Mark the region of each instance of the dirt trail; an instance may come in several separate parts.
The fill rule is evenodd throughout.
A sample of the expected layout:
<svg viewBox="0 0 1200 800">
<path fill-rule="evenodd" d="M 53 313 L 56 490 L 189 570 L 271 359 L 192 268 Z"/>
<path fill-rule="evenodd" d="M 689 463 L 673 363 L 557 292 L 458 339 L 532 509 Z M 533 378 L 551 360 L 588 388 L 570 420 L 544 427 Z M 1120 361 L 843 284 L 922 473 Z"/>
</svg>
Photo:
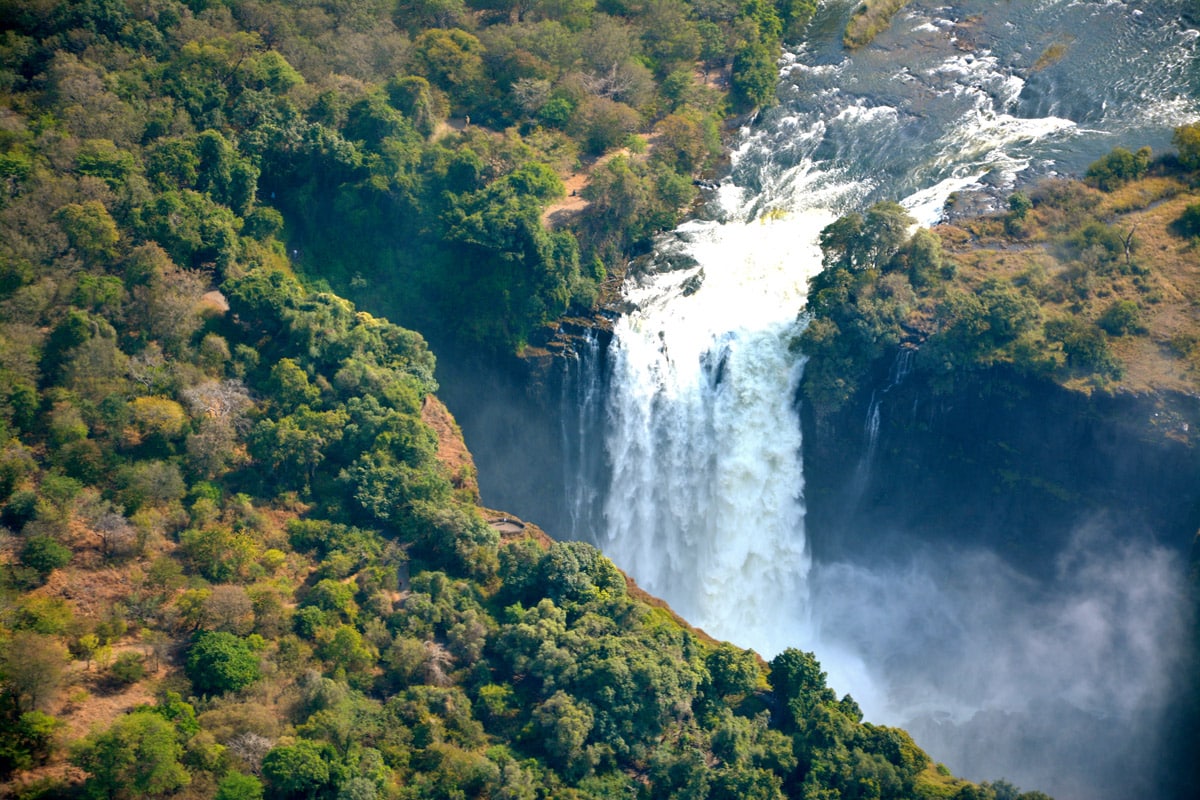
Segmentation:
<svg viewBox="0 0 1200 800">
<path fill-rule="evenodd" d="M 618 156 L 645 161 L 652 155 L 659 143 L 659 135 L 655 133 L 645 136 L 645 147 L 641 153 L 635 154 L 627 147 L 608 152 L 593 160 L 582 165 L 580 169 L 562 177 L 565 192 L 562 198 L 546 207 L 541 216 L 543 224 L 549 227 L 557 227 L 566 223 L 569 219 L 585 210 L 591 204 L 581 196 L 583 188 L 587 185 L 590 174 Z"/>
<path fill-rule="evenodd" d="M 580 169 L 563 177 L 564 195 L 561 199 L 547 206 L 544 210 L 541 217 L 543 224 L 549 227 L 556 227 L 566 223 L 569 219 L 585 210 L 590 203 L 581 196 L 582 191 L 587 184 L 591 171 L 605 164 L 618 155 L 628 156 L 630 152 L 627 147 L 603 155 Z"/>
</svg>

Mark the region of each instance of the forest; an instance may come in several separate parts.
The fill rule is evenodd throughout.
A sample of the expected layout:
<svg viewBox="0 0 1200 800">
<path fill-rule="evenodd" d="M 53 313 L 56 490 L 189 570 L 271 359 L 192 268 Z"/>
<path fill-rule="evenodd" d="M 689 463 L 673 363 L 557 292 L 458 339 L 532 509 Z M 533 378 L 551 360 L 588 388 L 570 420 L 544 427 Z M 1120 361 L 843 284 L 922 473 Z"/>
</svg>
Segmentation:
<svg viewBox="0 0 1200 800">
<path fill-rule="evenodd" d="M 764 798 L 1040 798 L 1005 783 L 970 785 L 929 759 L 902 730 L 865 723 L 853 698 L 834 696 L 813 654 L 788 649 L 770 661 L 704 636 L 640 593 L 592 546 L 497 531 L 495 514 L 480 507 L 469 459 L 447 458 L 453 428 L 431 426 L 439 407 L 430 341 L 511 353 L 567 308 L 590 309 L 609 274 L 689 208 L 694 180 L 719 157 L 722 120 L 770 101 L 780 40 L 799 31 L 814 6 L 806 2 L 561 1 L 349 0 L 6 0 L 0 3 L 0 789 L 11 798 Z M 542 214 L 564 191 L 563 176 L 591 168 L 583 211 L 561 228 L 543 225 Z M 400 324 L 357 308 L 354 297 L 370 297 Z"/>
<path fill-rule="evenodd" d="M 678 0 L 641 4 L 578 2 L 269 2 L 152 2 L 26 3 L 4 3 L 3 84 L 11 124 L 5 127 L 5 177 L 14 187 L 44 162 L 88 185 L 72 199 L 99 202 L 117 224 L 161 245 L 181 268 L 212 270 L 218 282 L 232 266 L 269 260 L 257 243 L 286 239 L 294 267 L 348 297 L 383 298 L 386 312 L 442 343 L 511 351 L 521 347 L 535 329 L 571 308 L 589 310 L 605 278 L 656 231 L 673 225 L 696 196 L 692 182 L 720 153 L 719 126 L 729 113 L 749 111 L 772 97 L 781 37 L 806 22 L 815 4 L 720 0 L 690 6 Z M 548 229 L 538 222 L 545 208 L 564 193 L 561 176 L 590 169 L 585 211 L 563 229 Z M 57 212 L 64 197 L 47 198 L 45 212 Z"/>
</svg>

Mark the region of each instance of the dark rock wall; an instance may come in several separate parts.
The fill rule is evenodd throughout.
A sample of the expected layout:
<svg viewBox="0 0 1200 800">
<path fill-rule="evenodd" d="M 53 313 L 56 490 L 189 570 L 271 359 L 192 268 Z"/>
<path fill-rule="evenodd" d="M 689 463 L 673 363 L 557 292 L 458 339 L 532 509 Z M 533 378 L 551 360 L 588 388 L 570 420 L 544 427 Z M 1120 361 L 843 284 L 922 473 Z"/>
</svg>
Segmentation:
<svg viewBox="0 0 1200 800">
<path fill-rule="evenodd" d="M 523 358 L 452 353 L 438 356 L 439 395 L 454 414 L 476 463 L 483 504 L 532 520 L 554 538 L 595 541 L 605 480 L 602 408 L 578 410 L 577 399 L 583 327 L 566 327 L 548 344 Z M 580 473 L 594 491 L 595 500 L 580 512 L 575 501 Z M 589 366 L 606 375 L 607 346 L 612 334 L 598 326 L 600 363 Z"/>
<path fill-rule="evenodd" d="M 871 449 L 866 428 L 871 396 L 820 424 L 803 406 L 808 529 L 818 558 L 862 550 L 863 544 L 895 530 L 924 539 L 984 544 L 1029 570 L 1049 560 L 1075 526 L 1100 521 L 1178 548 L 1189 548 L 1200 523 L 1200 398 L 1184 396 L 1087 395 L 996 371 L 964 381 L 952 394 L 935 394 L 918 372 L 880 396 L 877 443 Z"/>
</svg>

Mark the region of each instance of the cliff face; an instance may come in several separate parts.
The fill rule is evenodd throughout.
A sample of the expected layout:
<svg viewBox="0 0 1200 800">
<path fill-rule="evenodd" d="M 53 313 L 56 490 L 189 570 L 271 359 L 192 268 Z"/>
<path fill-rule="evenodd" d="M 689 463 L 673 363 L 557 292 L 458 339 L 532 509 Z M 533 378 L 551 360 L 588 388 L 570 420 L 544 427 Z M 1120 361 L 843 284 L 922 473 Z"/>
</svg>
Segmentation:
<svg viewBox="0 0 1200 800">
<path fill-rule="evenodd" d="M 1200 649 L 1197 529 L 1200 524 L 1200 397 L 1175 393 L 1089 395 L 995 371 L 963 376 L 953 394 L 936 394 L 918 371 L 885 391 L 894 376 L 884 372 L 842 413 L 822 421 L 802 406 L 808 532 L 817 562 L 904 563 L 912 550 L 943 553 L 948 564 L 968 563 L 954 554 L 984 549 L 994 552 L 1026 579 L 1030 594 L 1058 599 L 1078 590 L 1103 604 L 1112 587 L 1098 575 L 1077 572 L 1079 558 L 1107 564 L 1117 573 L 1119 560 L 1162 546 L 1190 562 L 1190 598 L 1176 611 L 1144 605 L 1133 624 L 1146 629 L 1176 613 L 1191 617 L 1179 630 L 1188 641 L 1159 640 L 1142 659 L 1178 657 L 1179 668 L 1160 673 L 1170 684 L 1160 713 L 1147 706 L 1133 722 L 1149 747 L 1105 744 L 1102 736 L 1092 742 L 1099 752 L 1126 752 L 1129 771 L 1147 776 L 1148 796 L 1190 798 L 1200 773 L 1194 745 L 1200 725 L 1200 690 L 1193 677 Z M 1089 731 L 1095 720 L 1059 709 L 1049 718 L 981 714 L 957 728 L 924 719 L 910 728 L 926 746 L 937 747 L 964 772 L 978 771 L 962 743 L 984 738 L 996 752 L 1019 754 L 1012 762 L 1035 764 L 1050 751 L 1072 763 L 1087 763 L 1087 758 L 1049 747 L 1067 730 Z M 1050 599 L 1041 607 L 1046 615 L 1062 613 Z M 1021 599 L 1013 598 L 1012 614 L 1019 615 Z M 869 424 L 877 400 L 877 425 Z M 1104 553 L 1116 544 L 1130 549 Z M 1111 775 L 1117 786 L 1128 777 Z M 1119 645 L 1108 652 L 1119 660 Z"/>
<path fill-rule="evenodd" d="M 1077 526 L 1094 522 L 1146 535 L 1171 547 L 1188 548 L 1200 524 L 1200 398 L 1175 393 L 1088 395 L 993 370 L 961 381 L 954 393 L 936 394 L 917 372 L 885 391 L 886 378 L 835 417 L 820 423 L 804 408 L 806 493 L 809 528 L 818 557 L 852 551 L 889 530 L 916 533 L 923 539 L 985 544 L 1027 569 L 1049 569 L 1051 556 Z M 873 443 L 870 416 L 878 412 Z"/>
<path fill-rule="evenodd" d="M 606 491 L 601 409 L 579 409 L 581 368 L 599 370 L 597 386 L 602 394 L 606 386 L 608 344 L 612 334 L 602 319 L 593 324 L 561 323 L 556 335 L 543 346 L 528 349 L 524 357 L 482 357 L 477 354 L 447 353 L 438 360 L 439 395 L 453 412 L 478 467 L 478 485 L 485 503 L 535 521 L 556 539 L 595 539 L 573 514 L 567 488 L 581 472 L 596 492 L 590 514 L 598 520 L 598 502 Z M 598 363 L 585 364 L 590 349 Z M 595 337 L 594 349 L 586 346 L 587 337 Z"/>
</svg>

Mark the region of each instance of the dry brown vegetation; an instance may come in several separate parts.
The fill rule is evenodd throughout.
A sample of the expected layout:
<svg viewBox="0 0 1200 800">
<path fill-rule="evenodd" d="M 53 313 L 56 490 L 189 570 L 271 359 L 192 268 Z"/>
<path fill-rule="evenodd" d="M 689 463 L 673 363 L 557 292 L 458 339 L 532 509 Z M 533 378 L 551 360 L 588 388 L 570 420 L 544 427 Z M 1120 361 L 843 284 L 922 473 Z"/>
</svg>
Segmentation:
<svg viewBox="0 0 1200 800">
<path fill-rule="evenodd" d="M 1200 350 L 1194 344 L 1200 337 L 1200 258 L 1196 241 L 1182 237 L 1172 229 L 1186 207 L 1200 201 L 1200 194 L 1175 177 L 1153 176 L 1129 184 L 1106 194 L 1078 183 L 1058 182 L 1034 190 L 1035 205 L 1019 238 L 1006 232 L 1004 217 L 980 218 L 937 229 L 949 254 L 960 264 L 958 280 L 975 289 L 990 278 L 1001 278 L 1034 291 L 1046 317 L 1078 317 L 1095 323 L 1115 302 L 1128 301 L 1137 305 L 1142 329 L 1129 334 L 1110 337 L 1110 347 L 1125 371 L 1115 387 L 1137 392 L 1168 390 L 1195 393 L 1200 385 Z M 1073 248 L 1070 240 L 1088 220 L 1099 220 L 1129 244 L 1127 252 L 1119 253 L 1110 263 L 1096 264 Z"/>
</svg>

